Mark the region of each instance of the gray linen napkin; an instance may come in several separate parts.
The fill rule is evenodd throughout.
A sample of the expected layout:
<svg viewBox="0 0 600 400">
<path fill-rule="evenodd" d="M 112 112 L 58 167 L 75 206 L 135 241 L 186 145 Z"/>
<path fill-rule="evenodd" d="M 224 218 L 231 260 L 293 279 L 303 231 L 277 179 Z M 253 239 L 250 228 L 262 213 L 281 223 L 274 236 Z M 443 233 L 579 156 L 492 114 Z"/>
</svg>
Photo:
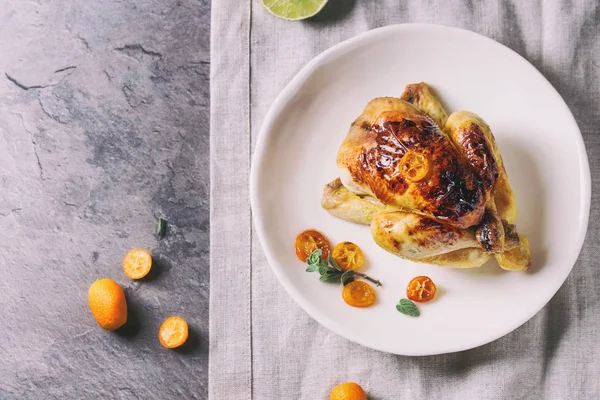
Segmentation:
<svg viewBox="0 0 600 400">
<path fill-rule="evenodd" d="M 360 381 L 371 399 L 600 399 L 600 269 L 598 260 L 600 245 L 600 197 L 597 192 L 600 176 L 600 7 L 596 1 L 523 1 L 479 2 L 451 0 L 333 0 L 317 17 L 305 22 L 286 22 L 269 15 L 259 1 L 214 0 L 212 9 L 211 120 L 211 275 L 209 395 L 213 399 L 326 399 L 332 385 L 349 380 Z M 384 354 L 353 344 L 320 326 L 299 308 L 279 284 L 265 260 L 260 244 L 252 229 L 248 195 L 250 156 L 264 116 L 278 93 L 301 67 L 322 51 L 346 39 L 376 27 L 403 22 L 429 22 L 462 27 L 484 34 L 514 49 L 530 61 L 553 83 L 571 108 L 582 130 L 592 170 L 593 194 L 588 237 L 574 270 L 560 291 L 540 313 L 516 331 L 484 347 L 449 355 L 413 358 Z"/>
</svg>

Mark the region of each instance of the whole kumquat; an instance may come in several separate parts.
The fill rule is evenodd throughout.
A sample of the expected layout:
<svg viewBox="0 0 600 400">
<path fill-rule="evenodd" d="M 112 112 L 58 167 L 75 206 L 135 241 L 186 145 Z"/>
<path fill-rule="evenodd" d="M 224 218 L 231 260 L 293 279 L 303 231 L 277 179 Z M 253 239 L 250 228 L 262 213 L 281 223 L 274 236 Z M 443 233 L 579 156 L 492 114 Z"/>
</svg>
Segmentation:
<svg viewBox="0 0 600 400">
<path fill-rule="evenodd" d="M 366 394 L 360 385 L 354 382 L 348 382 L 337 385 L 333 388 L 330 395 L 330 400 L 367 400 Z"/>
<path fill-rule="evenodd" d="M 95 281 L 90 287 L 88 293 L 88 300 L 91 311 L 97 323 L 103 328 L 109 330 L 116 330 L 126 323 L 127 319 L 127 305 L 125 295 L 123 289 L 114 281 L 108 278 L 104 278 Z"/>
</svg>

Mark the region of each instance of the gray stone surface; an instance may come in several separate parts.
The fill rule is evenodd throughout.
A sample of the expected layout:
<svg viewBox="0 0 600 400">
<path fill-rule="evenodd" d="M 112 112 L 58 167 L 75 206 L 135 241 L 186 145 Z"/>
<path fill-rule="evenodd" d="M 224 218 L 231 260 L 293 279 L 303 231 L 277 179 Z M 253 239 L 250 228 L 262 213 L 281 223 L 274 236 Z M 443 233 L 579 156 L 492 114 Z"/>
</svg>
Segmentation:
<svg viewBox="0 0 600 400">
<path fill-rule="evenodd" d="M 0 399 L 85 398 L 160 398 L 207 398 L 209 171 L 208 157 L 209 107 L 209 0 L 109 0 L 94 2 L 72 0 L 54 1 L 0 0 Z M 96 325 L 87 305 L 87 289 L 94 279 L 110 277 L 125 287 L 130 313 L 128 324 L 118 332 L 107 332 Z M 188 320 L 192 333 L 187 345 L 175 351 L 162 348 L 157 339 L 157 330 L 168 315 L 180 315 Z M 124 276 L 121 263 L 126 252 L 135 246 L 150 249 L 155 259 L 155 270 L 150 278 L 135 283 Z M 168 220 L 167 236 L 161 241 L 153 235 L 157 215 Z"/>
</svg>

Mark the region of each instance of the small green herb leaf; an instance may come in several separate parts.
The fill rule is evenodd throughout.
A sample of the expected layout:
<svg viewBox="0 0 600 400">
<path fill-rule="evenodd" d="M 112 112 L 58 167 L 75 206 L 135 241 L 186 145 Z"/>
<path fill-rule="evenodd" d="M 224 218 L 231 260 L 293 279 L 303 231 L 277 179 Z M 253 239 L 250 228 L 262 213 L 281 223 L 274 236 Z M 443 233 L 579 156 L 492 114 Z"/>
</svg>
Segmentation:
<svg viewBox="0 0 600 400">
<path fill-rule="evenodd" d="M 319 272 L 321 282 L 333 282 L 342 283 L 344 286 L 354 280 L 357 275 L 364 279 L 374 283 L 378 286 L 382 286 L 380 282 L 370 277 L 363 273 L 357 272 L 353 270 L 343 271 L 337 264 L 333 258 L 330 255 L 327 260 L 322 260 L 322 249 L 315 249 L 306 260 L 307 265 L 306 272 Z"/>
<path fill-rule="evenodd" d="M 311 264 L 306 268 L 306 272 L 312 272 L 319 271 L 319 265 L 317 264 Z"/>
<path fill-rule="evenodd" d="M 328 267 L 321 264 L 318 268 L 320 275 L 322 275 L 322 276 L 330 273 L 334 273 L 336 271 L 334 270 L 333 270 Z"/>
<path fill-rule="evenodd" d="M 410 316 L 417 317 L 421 314 L 415 304 L 411 300 L 405 299 L 401 299 L 397 305 L 396 308 L 398 311 L 404 314 Z"/>
<path fill-rule="evenodd" d="M 329 255 L 328 260 L 330 265 L 334 267 L 334 268 L 340 272 L 344 272 L 343 271 L 337 264 L 331 255 Z"/>
<path fill-rule="evenodd" d="M 339 272 L 334 267 L 329 264 L 327 260 L 321 260 L 319 266 L 329 272 Z"/>
<path fill-rule="evenodd" d="M 321 260 L 322 252 L 322 250 L 321 249 L 317 249 L 313 251 L 307 259 L 306 261 L 308 265 L 318 265 Z"/>
<path fill-rule="evenodd" d="M 157 221 L 156 230 L 156 235 L 160 238 L 164 237 L 165 236 L 166 228 L 166 221 L 161 217 L 159 217 Z"/>
<path fill-rule="evenodd" d="M 341 282 L 343 286 L 347 285 L 349 283 L 354 281 L 354 279 L 355 275 L 356 275 L 354 270 L 348 270 L 343 273 L 341 277 Z"/>
<path fill-rule="evenodd" d="M 324 274 L 321 274 L 320 279 L 320 281 L 325 282 L 339 282 L 341 274 L 340 273 L 336 271 L 337 272 L 328 272 Z"/>
</svg>

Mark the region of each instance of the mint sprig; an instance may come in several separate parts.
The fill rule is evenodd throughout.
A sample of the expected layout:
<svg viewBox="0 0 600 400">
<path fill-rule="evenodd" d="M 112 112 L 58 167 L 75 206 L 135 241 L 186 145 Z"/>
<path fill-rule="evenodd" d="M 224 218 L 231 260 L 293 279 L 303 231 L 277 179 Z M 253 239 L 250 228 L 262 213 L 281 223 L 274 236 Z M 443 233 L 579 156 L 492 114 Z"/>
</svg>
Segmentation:
<svg viewBox="0 0 600 400">
<path fill-rule="evenodd" d="M 307 259 L 306 261 L 308 265 L 306 272 L 314 272 L 319 270 L 322 254 L 322 250 L 320 249 L 316 249 L 318 250 L 313 251 Z"/>
<path fill-rule="evenodd" d="M 406 299 L 401 299 L 397 305 L 396 308 L 398 311 L 406 315 L 414 317 L 417 317 L 421 314 L 413 301 Z"/>
<path fill-rule="evenodd" d="M 312 252 L 306 261 L 307 265 L 306 272 L 319 272 L 320 276 L 320 281 L 325 282 L 340 282 L 343 286 L 355 280 L 356 275 L 371 282 L 377 286 L 382 286 L 381 282 L 370 277 L 363 273 L 352 270 L 344 271 L 339 267 L 330 254 L 327 260 L 322 259 L 322 249 L 317 249 Z"/>
</svg>

